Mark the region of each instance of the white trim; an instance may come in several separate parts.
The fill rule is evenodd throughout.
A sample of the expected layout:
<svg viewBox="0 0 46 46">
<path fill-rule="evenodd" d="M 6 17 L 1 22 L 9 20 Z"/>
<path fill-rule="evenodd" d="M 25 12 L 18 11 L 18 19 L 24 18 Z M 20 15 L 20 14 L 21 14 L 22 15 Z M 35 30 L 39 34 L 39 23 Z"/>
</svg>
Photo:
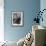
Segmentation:
<svg viewBox="0 0 46 46">
<path fill-rule="evenodd" d="M 4 42 L 4 0 L 0 0 L 1 1 L 0 4 L 0 42 Z"/>
</svg>

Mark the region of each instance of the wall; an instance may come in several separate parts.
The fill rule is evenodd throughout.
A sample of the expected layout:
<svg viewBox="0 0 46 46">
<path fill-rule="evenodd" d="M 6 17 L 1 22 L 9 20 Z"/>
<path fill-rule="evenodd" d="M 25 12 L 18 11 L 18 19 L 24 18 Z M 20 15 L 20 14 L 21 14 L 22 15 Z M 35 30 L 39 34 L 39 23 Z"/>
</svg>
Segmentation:
<svg viewBox="0 0 46 46">
<path fill-rule="evenodd" d="M 46 0 L 41 0 L 40 3 L 40 7 L 41 11 L 44 9 L 46 9 L 46 4 Z M 46 10 L 43 12 L 43 16 L 42 16 L 44 20 L 43 19 L 43 23 L 41 20 L 40 25 L 42 25 L 46 27 L 46 19 L 45 21 L 46 17 Z"/>
<path fill-rule="evenodd" d="M 17 41 L 21 38 L 25 36 L 29 31 L 31 31 L 32 26 L 32 22 L 34 18 L 35 16 L 36 18 L 36 14 L 35 13 L 39 11 L 40 7 L 40 0 L 4 0 L 4 30 L 5 40 L 10 41 Z M 22 27 L 13 27 L 11 24 L 11 15 L 12 17 L 11 12 L 14 11 L 24 11 L 24 26 Z"/>
</svg>

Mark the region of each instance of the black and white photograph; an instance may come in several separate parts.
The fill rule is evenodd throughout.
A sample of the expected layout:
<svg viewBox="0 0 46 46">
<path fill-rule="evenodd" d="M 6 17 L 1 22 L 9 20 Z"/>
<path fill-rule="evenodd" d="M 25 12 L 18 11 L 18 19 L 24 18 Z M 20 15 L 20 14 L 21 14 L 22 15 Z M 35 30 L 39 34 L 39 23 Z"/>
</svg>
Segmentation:
<svg viewBox="0 0 46 46">
<path fill-rule="evenodd" d="M 12 12 L 12 25 L 15 26 L 23 26 L 23 12 Z"/>
</svg>

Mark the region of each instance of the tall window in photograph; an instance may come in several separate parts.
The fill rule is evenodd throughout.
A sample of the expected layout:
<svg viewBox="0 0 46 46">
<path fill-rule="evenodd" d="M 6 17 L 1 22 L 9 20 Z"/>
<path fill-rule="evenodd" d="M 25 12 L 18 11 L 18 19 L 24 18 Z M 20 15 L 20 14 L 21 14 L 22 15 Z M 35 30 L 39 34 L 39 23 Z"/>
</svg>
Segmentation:
<svg viewBox="0 0 46 46">
<path fill-rule="evenodd" d="M 23 12 L 12 12 L 12 25 L 15 26 L 23 26 Z"/>
</svg>

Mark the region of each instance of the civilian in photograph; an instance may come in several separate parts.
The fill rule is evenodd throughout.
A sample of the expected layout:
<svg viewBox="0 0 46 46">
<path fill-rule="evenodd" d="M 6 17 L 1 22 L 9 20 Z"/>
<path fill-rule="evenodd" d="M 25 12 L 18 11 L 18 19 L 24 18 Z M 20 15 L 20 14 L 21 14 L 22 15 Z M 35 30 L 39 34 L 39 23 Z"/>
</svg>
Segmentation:
<svg viewBox="0 0 46 46">
<path fill-rule="evenodd" d="M 16 24 L 20 24 L 21 22 L 21 14 L 19 13 L 14 13 L 13 16 L 13 23 Z"/>
</svg>

